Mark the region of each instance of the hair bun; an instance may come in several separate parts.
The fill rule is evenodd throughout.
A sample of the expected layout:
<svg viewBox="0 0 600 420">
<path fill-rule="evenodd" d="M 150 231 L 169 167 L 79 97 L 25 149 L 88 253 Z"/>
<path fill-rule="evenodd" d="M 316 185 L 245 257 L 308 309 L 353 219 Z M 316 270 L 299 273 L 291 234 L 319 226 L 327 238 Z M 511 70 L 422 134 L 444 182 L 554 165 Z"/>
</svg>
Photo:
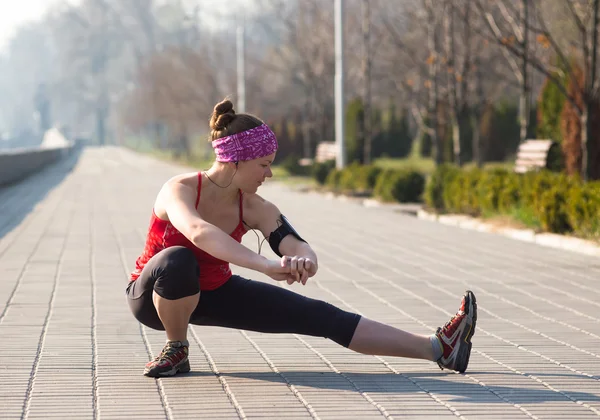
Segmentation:
<svg viewBox="0 0 600 420">
<path fill-rule="evenodd" d="M 216 131 L 223 131 L 236 116 L 235 111 L 233 108 L 233 104 L 230 100 L 226 99 L 215 105 L 210 121 L 210 126 L 211 130 Z"/>
</svg>

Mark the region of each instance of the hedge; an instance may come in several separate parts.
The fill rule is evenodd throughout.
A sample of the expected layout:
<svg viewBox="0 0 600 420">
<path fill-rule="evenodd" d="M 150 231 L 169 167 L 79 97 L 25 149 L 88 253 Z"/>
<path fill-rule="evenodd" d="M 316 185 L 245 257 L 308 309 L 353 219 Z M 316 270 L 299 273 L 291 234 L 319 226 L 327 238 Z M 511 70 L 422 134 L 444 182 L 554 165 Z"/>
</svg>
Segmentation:
<svg viewBox="0 0 600 420">
<path fill-rule="evenodd" d="M 600 181 L 583 183 L 579 178 L 551 172 L 547 170 L 518 174 L 501 169 L 487 170 L 474 169 L 464 170 L 451 165 L 441 165 L 434 172 L 425 189 L 424 199 L 427 206 L 439 212 L 469 214 L 475 216 L 494 214 L 510 214 L 521 213 L 533 215 L 543 231 L 558 233 L 571 233 L 581 236 L 600 236 Z"/>
<path fill-rule="evenodd" d="M 356 194 L 374 196 L 384 201 L 411 202 L 421 201 L 425 185 L 425 175 L 415 170 L 385 170 L 373 165 L 362 165 L 354 163 L 341 170 L 337 170 L 334 166 L 321 163 L 313 165 L 312 173 L 317 182 L 331 190 L 340 193 Z"/>
</svg>

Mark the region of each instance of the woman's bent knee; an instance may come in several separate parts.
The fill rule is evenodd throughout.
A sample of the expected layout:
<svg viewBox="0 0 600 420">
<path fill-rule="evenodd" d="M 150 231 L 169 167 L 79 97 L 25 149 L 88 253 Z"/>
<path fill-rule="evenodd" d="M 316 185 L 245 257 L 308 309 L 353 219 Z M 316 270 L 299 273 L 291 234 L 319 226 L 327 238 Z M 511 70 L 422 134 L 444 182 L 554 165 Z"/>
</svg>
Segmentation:
<svg viewBox="0 0 600 420">
<path fill-rule="evenodd" d="M 200 291 L 199 279 L 200 269 L 194 254 L 190 249 L 182 246 L 174 246 L 164 250 L 157 256 L 159 260 L 156 266 L 156 281 L 154 285 L 154 291 L 161 297 L 170 300 L 175 300 L 198 294 Z"/>
</svg>

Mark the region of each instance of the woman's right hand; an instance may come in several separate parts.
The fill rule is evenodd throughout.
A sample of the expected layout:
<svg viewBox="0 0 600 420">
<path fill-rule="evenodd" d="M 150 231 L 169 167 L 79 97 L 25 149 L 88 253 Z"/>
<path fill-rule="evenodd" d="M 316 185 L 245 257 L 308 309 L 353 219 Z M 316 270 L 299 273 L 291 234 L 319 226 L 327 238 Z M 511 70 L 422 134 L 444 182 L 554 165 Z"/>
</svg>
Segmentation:
<svg viewBox="0 0 600 420">
<path fill-rule="evenodd" d="M 279 281 L 288 279 L 290 275 L 291 271 L 291 267 L 285 264 L 285 260 L 278 260 L 276 261 L 267 259 L 264 266 L 262 272 L 270 277 L 275 280 Z"/>
</svg>

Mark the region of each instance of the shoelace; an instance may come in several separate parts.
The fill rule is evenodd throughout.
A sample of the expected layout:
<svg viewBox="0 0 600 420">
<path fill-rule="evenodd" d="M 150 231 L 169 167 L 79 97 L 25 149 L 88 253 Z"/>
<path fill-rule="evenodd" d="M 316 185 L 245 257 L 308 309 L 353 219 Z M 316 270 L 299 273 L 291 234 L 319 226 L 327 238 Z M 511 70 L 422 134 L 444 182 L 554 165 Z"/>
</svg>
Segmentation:
<svg viewBox="0 0 600 420">
<path fill-rule="evenodd" d="M 183 347 L 176 347 L 168 345 L 163 348 L 161 352 L 153 361 L 157 361 L 164 358 L 165 359 L 169 360 L 170 362 L 174 362 L 173 356 L 176 354 L 179 349 L 183 349 Z"/>
<path fill-rule="evenodd" d="M 445 332 L 452 331 L 459 325 L 455 325 L 455 324 L 459 324 L 462 319 L 463 314 L 465 313 L 461 311 L 459 311 L 442 327 L 442 331 Z"/>
</svg>

